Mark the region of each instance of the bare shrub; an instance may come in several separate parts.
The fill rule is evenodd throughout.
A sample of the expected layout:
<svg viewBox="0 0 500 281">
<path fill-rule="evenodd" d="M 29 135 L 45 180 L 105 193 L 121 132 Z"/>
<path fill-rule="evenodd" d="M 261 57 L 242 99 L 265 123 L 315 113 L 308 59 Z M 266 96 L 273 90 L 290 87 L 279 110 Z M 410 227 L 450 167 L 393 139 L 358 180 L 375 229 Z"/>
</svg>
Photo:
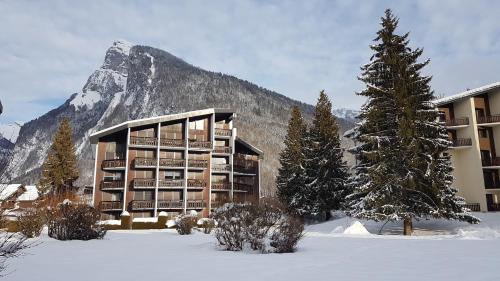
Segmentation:
<svg viewBox="0 0 500 281">
<path fill-rule="evenodd" d="M 38 237 L 40 234 L 44 225 L 45 221 L 43 213 L 41 211 L 34 209 L 25 212 L 19 216 L 18 221 L 18 227 L 19 231 L 24 235 L 29 238 Z"/>
<path fill-rule="evenodd" d="M 211 218 L 203 218 L 205 219 L 201 219 L 201 223 L 200 224 L 200 220 L 198 224 L 201 226 L 202 230 L 203 228 L 203 233 L 208 234 L 210 234 L 214 228 L 215 226 L 215 220 Z"/>
<path fill-rule="evenodd" d="M 242 250 L 246 235 L 246 227 L 251 219 L 246 205 L 240 204 L 226 204 L 223 206 L 215 210 L 213 217 L 217 222 L 217 228 L 215 232 L 215 236 L 220 246 L 221 246 L 230 251 L 238 251 Z"/>
<path fill-rule="evenodd" d="M 60 240 L 84 240 L 99 239 L 103 238 L 107 231 L 102 226 L 98 224 L 100 213 L 97 209 L 85 204 L 74 204 L 66 200 L 54 208 L 49 208 L 47 213 L 48 225 L 48 233 L 50 237 Z"/>
<path fill-rule="evenodd" d="M 182 215 L 177 218 L 176 223 L 176 228 L 177 232 L 181 235 L 187 235 L 191 234 L 192 230 L 192 229 L 196 224 L 197 217 L 189 214 L 185 214 L 187 215 Z"/>
<path fill-rule="evenodd" d="M 13 257 L 17 257 L 21 255 L 23 250 L 31 247 L 37 244 L 27 242 L 27 237 L 19 233 L 9 233 L 4 231 L 0 231 L 0 273 L 0 277 L 4 276 L 3 272 L 5 271 L 6 267 L 6 260 Z"/>
<path fill-rule="evenodd" d="M 287 216 L 281 219 L 274 229 L 270 237 L 270 246 L 274 248 L 274 252 L 279 253 L 287 253 L 294 252 L 297 244 L 299 240 L 303 237 L 304 225 L 303 221 L 299 218 Z"/>
<path fill-rule="evenodd" d="M 247 205 L 248 211 L 250 215 L 251 220 L 247 222 L 245 234 L 246 234 L 246 241 L 250 244 L 251 249 L 255 250 L 266 251 L 266 246 L 265 241 L 270 230 L 278 221 L 281 218 L 282 214 L 281 210 L 273 206 L 265 204 L 256 206 L 254 205 Z"/>
</svg>

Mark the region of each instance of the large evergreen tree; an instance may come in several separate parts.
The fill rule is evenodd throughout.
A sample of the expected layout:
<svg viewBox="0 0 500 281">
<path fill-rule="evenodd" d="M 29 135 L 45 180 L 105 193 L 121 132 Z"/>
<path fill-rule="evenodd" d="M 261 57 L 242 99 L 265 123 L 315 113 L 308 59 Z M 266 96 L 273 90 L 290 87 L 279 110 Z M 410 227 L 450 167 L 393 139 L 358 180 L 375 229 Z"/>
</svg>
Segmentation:
<svg viewBox="0 0 500 281">
<path fill-rule="evenodd" d="M 316 105 L 312 125 L 307 135 L 304 150 L 305 160 L 304 164 L 305 170 L 305 185 L 302 191 L 301 197 L 304 214 L 318 217 L 330 218 L 330 210 L 335 209 L 341 209 L 347 194 L 346 183 L 348 176 L 347 168 L 346 164 L 343 160 L 343 153 L 339 133 L 339 126 L 332 112 L 332 105 L 325 92 L 321 91 L 320 96 Z"/>
<path fill-rule="evenodd" d="M 287 135 L 284 142 L 285 146 L 284 150 L 280 154 L 280 161 L 281 167 L 279 168 L 277 180 L 277 194 L 280 201 L 289 208 L 290 212 L 297 213 L 297 202 L 292 202 L 292 200 L 296 194 L 300 191 L 303 186 L 303 178 L 304 170 L 302 165 L 304 160 L 303 149 L 304 140 L 306 132 L 306 126 L 300 110 L 298 106 L 294 106 L 292 109 L 291 116 L 288 126 Z"/>
<path fill-rule="evenodd" d="M 464 220 L 472 223 L 479 221 L 463 207 L 463 199 L 456 196 L 457 190 L 451 187 L 452 179 L 450 158 L 445 153 L 449 144 L 446 128 L 438 120 L 438 111 L 432 102 L 434 95 L 429 85 L 431 77 L 421 75 L 422 70 L 430 61 L 419 62 L 418 59 L 422 53 L 421 49 L 412 50 L 409 46 L 408 33 L 401 35 L 394 34 L 399 20 L 393 16 L 390 10 L 386 10 L 374 44 L 370 47 L 374 52 L 369 64 L 362 67 L 361 81 L 365 83 L 366 88 L 359 94 L 368 98 L 359 117 L 361 121 L 352 136 L 359 145 L 352 150 L 358 162 L 355 168 L 356 173 L 351 183 L 355 191 L 350 197 L 351 214 L 357 217 L 376 220 L 404 220 L 404 234 L 412 234 L 412 219 L 431 217 Z"/>
<path fill-rule="evenodd" d="M 77 167 L 77 159 L 74 146 L 72 139 L 72 130 L 69 119 L 64 118 L 60 123 L 49 152 L 47 158 L 42 167 L 42 172 L 39 184 L 40 192 L 45 193 L 49 192 L 52 193 L 59 194 L 70 191 L 73 191 L 73 182 L 78 178 L 79 174 Z"/>
</svg>

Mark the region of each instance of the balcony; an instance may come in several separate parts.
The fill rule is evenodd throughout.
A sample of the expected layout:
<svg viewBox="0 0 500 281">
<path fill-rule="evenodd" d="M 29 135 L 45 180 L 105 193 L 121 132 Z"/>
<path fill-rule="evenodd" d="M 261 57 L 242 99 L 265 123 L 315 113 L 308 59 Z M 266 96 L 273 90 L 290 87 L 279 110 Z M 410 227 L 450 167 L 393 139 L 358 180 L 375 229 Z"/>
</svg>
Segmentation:
<svg viewBox="0 0 500 281">
<path fill-rule="evenodd" d="M 184 147 L 185 145 L 185 141 L 182 139 L 166 139 L 160 138 L 160 146 L 165 147 Z"/>
<path fill-rule="evenodd" d="M 477 123 L 480 124 L 487 124 L 496 123 L 500 123 L 500 114 L 495 114 L 497 115 L 492 115 L 480 117 L 477 118 Z"/>
<path fill-rule="evenodd" d="M 231 154 L 232 150 L 231 147 L 227 146 L 215 146 L 213 150 L 213 153 L 222 154 Z"/>
<path fill-rule="evenodd" d="M 229 202 L 227 201 L 211 201 L 211 208 L 213 209 L 221 207 L 225 204 Z"/>
<path fill-rule="evenodd" d="M 494 182 L 493 180 L 489 179 L 490 180 L 486 179 L 484 180 L 485 182 L 485 189 L 500 189 L 500 183 L 498 182 Z"/>
<path fill-rule="evenodd" d="M 211 149 L 212 145 L 213 144 L 209 141 L 198 141 L 190 140 L 189 143 L 189 148 L 200 149 Z"/>
<path fill-rule="evenodd" d="M 231 166 L 228 164 L 212 164 L 212 172 L 230 172 L 231 170 Z"/>
<path fill-rule="evenodd" d="M 155 179 L 145 178 L 135 178 L 134 180 L 133 178 L 132 186 L 137 189 L 154 189 L 156 186 L 156 181 Z"/>
<path fill-rule="evenodd" d="M 183 207 L 183 201 L 181 200 L 159 200 L 158 203 L 158 209 L 182 209 Z"/>
<path fill-rule="evenodd" d="M 156 203 L 152 200 L 133 200 L 131 203 L 131 208 L 134 210 L 145 210 L 154 209 L 154 203 Z"/>
<path fill-rule="evenodd" d="M 486 159 L 482 159 L 482 166 L 485 167 L 493 167 L 500 166 L 500 157 L 493 157 L 495 158 Z"/>
<path fill-rule="evenodd" d="M 468 203 L 470 204 L 466 204 L 463 206 L 469 209 L 473 212 L 480 212 L 480 204 L 478 203 Z"/>
<path fill-rule="evenodd" d="M 487 205 L 488 211 L 493 211 L 495 212 L 500 211 L 500 204 L 498 203 L 491 203 Z"/>
<path fill-rule="evenodd" d="M 100 209 L 103 211 L 121 211 L 123 208 L 122 202 L 120 201 L 101 201 L 100 204 Z"/>
<path fill-rule="evenodd" d="M 111 160 L 103 160 L 101 166 L 103 170 L 112 170 L 123 169 L 126 167 L 126 163 L 125 159 L 113 159 Z"/>
<path fill-rule="evenodd" d="M 212 190 L 218 190 L 227 191 L 231 189 L 231 183 L 226 181 L 227 182 L 222 181 L 224 182 L 213 182 L 211 185 Z"/>
<path fill-rule="evenodd" d="M 130 145 L 139 146 L 146 146 L 150 147 L 153 146 L 157 146 L 158 142 L 156 137 L 141 137 L 131 136 L 130 139 Z"/>
<path fill-rule="evenodd" d="M 469 124 L 469 119 L 468 117 L 464 117 L 462 118 L 446 119 L 445 122 L 446 126 L 449 127 L 466 126 L 470 125 Z"/>
<path fill-rule="evenodd" d="M 250 194 L 253 190 L 253 186 L 251 184 L 241 183 L 235 182 L 233 187 L 235 191 L 248 192 L 250 192 Z"/>
<path fill-rule="evenodd" d="M 100 189 L 104 191 L 109 190 L 123 190 L 124 188 L 124 181 L 122 180 L 108 180 L 104 181 L 101 181 L 100 185 Z"/>
<path fill-rule="evenodd" d="M 257 167 L 256 163 L 253 163 L 253 161 L 249 161 L 243 162 L 239 161 L 235 163 L 233 168 L 236 173 L 255 174 L 256 174 Z"/>
<path fill-rule="evenodd" d="M 205 188 L 207 186 L 207 182 L 205 180 L 199 179 L 188 179 L 187 182 L 187 187 L 190 188 Z"/>
<path fill-rule="evenodd" d="M 206 205 L 204 201 L 202 200 L 190 200 L 188 201 L 187 202 L 187 208 L 190 209 L 201 209 L 206 207 Z"/>
<path fill-rule="evenodd" d="M 160 168 L 183 168 L 185 164 L 185 160 L 183 159 L 178 159 L 164 158 L 160 158 L 159 164 L 160 166 Z"/>
<path fill-rule="evenodd" d="M 144 158 L 138 157 L 134 159 L 134 167 L 137 168 L 155 168 L 157 164 L 157 160 L 154 158 Z"/>
<path fill-rule="evenodd" d="M 450 148 L 467 147 L 473 146 L 472 145 L 472 139 L 470 138 L 457 138 L 455 139 L 451 139 L 449 140 L 453 143 L 452 144 Z"/>
<path fill-rule="evenodd" d="M 229 137 L 233 134 L 232 133 L 231 129 L 217 128 L 216 127 L 214 131 L 215 135 L 216 136 L 225 137 Z"/>
<path fill-rule="evenodd" d="M 183 188 L 184 182 L 184 180 L 183 179 L 179 179 L 173 180 L 173 179 L 171 180 L 159 180 L 159 185 L 158 183 L 159 188 Z"/>
<path fill-rule="evenodd" d="M 208 160 L 201 160 L 193 159 L 189 159 L 188 162 L 188 167 L 191 168 L 198 168 L 203 169 L 208 167 Z"/>
</svg>

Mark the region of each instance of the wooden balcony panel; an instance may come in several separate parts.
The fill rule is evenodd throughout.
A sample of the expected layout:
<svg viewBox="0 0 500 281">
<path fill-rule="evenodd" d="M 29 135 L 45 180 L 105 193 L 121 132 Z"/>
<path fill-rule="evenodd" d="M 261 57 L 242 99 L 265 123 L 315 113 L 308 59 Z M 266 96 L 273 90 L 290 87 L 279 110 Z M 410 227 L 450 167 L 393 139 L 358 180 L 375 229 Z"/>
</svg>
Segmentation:
<svg viewBox="0 0 500 281">
<path fill-rule="evenodd" d="M 103 211 L 107 211 L 122 210 L 123 206 L 121 201 L 101 201 L 100 204 L 100 209 Z"/>
<path fill-rule="evenodd" d="M 160 158 L 160 159 L 159 163 L 160 167 L 175 167 L 179 168 L 184 167 L 185 163 L 185 160 L 183 159 L 176 159 L 164 158 Z"/>
<path fill-rule="evenodd" d="M 482 166 L 500 166 L 500 157 L 493 157 L 495 158 L 487 159 L 482 159 Z"/>
<path fill-rule="evenodd" d="M 126 164 L 125 159 L 111 159 L 109 160 L 103 160 L 102 163 L 102 169 L 119 168 L 125 168 L 126 166 Z"/>
<path fill-rule="evenodd" d="M 472 139 L 470 138 L 458 138 L 454 139 L 450 139 L 450 140 L 452 143 L 452 147 L 473 146 L 472 145 Z"/>
<path fill-rule="evenodd" d="M 139 137 L 131 136 L 130 139 L 130 143 L 131 145 L 148 146 L 157 146 L 158 142 L 156 137 Z"/>
<path fill-rule="evenodd" d="M 213 154 L 214 153 L 231 154 L 232 150 L 231 147 L 227 146 L 215 146 L 213 150 Z"/>
<path fill-rule="evenodd" d="M 134 200 L 131 202 L 131 206 L 133 210 L 154 209 L 154 201 L 152 200 Z"/>
<path fill-rule="evenodd" d="M 185 140 L 181 139 L 168 139 L 160 138 L 160 146 L 171 147 L 184 147 L 185 145 Z"/>
<path fill-rule="evenodd" d="M 218 208 L 223 206 L 225 204 L 229 202 L 227 201 L 211 201 L 211 208 Z"/>
<path fill-rule="evenodd" d="M 203 188 L 207 186 L 207 182 L 205 180 L 199 179 L 188 179 L 187 182 L 187 187 L 203 187 Z"/>
<path fill-rule="evenodd" d="M 207 149 L 211 149 L 212 145 L 213 144 L 209 141 L 196 141 L 190 140 L 189 143 L 189 147 L 192 148 Z"/>
<path fill-rule="evenodd" d="M 253 190 L 253 186 L 249 184 L 234 182 L 233 187 L 234 190 L 241 191 L 252 192 Z"/>
<path fill-rule="evenodd" d="M 159 188 L 169 188 L 182 187 L 184 184 L 184 180 L 180 179 L 178 180 L 159 180 Z"/>
<path fill-rule="evenodd" d="M 183 208 L 183 201 L 181 200 L 159 200 L 158 203 L 158 208 L 161 209 L 167 209 L 174 208 L 176 209 Z"/>
<path fill-rule="evenodd" d="M 255 174 L 257 169 L 252 164 L 251 166 L 247 165 L 241 165 L 235 164 L 233 167 L 233 168 L 235 172 L 244 173 Z"/>
<path fill-rule="evenodd" d="M 201 209 L 206 207 L 206 205 L 204 201 L 202 200 L 188 200 L 187 203 L 187 208 L 190 209 Z"/>
<path fill-rule="evenodd" d="M 101 190 L 123 190 L 124 188 L 124 181 L 122 180 L 108 180 L 104 181 L 103 179 L 100 184 Z"/>
<path fill-rule="evenodd" d="M 220 128 L 215 128 L 214 132 L 216 136 L 221 136 L 230 137 L 232 134 L 232 130 L 228 129 Z"/>
<path fill-rule="evenodd" d="M 489 123 L 496 123 L 500 122 L 500 115 L 498 114 L 494 115 L 490 115 L 490 116 L 479 117 L 477 118 L 477 122 L 478 124 Z"/>
<path fill-rule="evenodd" d="M 446 119 L 445 122 L 446 126 L 460 126 L 469 125 L 469 118 L 467 117 L 461 117 L 463 118 Z"/>
<path fill-rule="evenodd" d="M 463 206 L 469 209 L 474 212 L 479 212 L 480 210 L 480 204 L 478 203 L 468 203 Z"/>
<path fill-rule="evenodd" d="M 490 203 L 489 205 L 488 203 L 487 209 L 488 207 L 488 211 L 492 211 L 496 212 L 500 211 L 500 203 Z"/>
<path fill-rule="evenodd" d="M 156 186 L 156 180 L 154 179 L 146 178 L 148 179 L 140 178 L 134 178 L 133 181 L 133 187 L 136 188 L 155 188 Z"/>
<path fill-rule="evenodd" d="M 231 170 L 231 166 L 228 164 L 212 164 L 212 171 L 219 172 L 230 172 Z"/>
<path fill-rule="evenodd" d="M 201 160 L 193 159 L 189 159 L 188 162 L 188 166 L 194 168 L 207 168 L 208 166 L 208 160 Z"/>
<path fill-rule="evenodd" d="M 231 183 L 229 182 L 213 182 L 211 186 L 212 190 L 230 190 L 231 188 Z"/>
<path fill-rule="evenodd" d="M 134 166 L 137 167 L 156 167 L 157 163 L 157 160 L 154 158 L 146 158 L 138 157 L 134 159 Z"/>
</svg>

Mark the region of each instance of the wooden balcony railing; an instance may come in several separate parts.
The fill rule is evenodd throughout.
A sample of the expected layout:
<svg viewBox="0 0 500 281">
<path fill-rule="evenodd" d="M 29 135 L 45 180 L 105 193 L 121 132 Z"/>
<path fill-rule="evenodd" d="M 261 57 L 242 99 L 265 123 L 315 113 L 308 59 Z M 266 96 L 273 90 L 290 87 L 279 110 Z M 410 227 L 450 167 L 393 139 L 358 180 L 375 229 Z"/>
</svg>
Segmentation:
<svg viewBox="0 0 500 281">
<path fill-rule="evenodd" d="M 239 191 L 243 191 L 252 192 L 253 188 L 253 186 L 249 184 L 244 183 L 234 182 L 233 185 L 233 189 Z"/>
<path fill-rule="evenodd" d="M 131 136 L 130 139 L 130 144 L 133 145 L 152 146 L 157 146 L 157 138 L 155 137 L 141 137 Z"/>
<path fill-rule="evenodd" d="M 459 147 L 468 146 L 472 146 L 472 142 L 471 138 L 458 138 L 454 139 L 450 139 L 450 140 L 452 143 L 452 147 Z"/>
<path fill-rule="evenodd" d="M 208 160 L 201 160 L 193 159 L 189 159 L 188 162 L 188 166 L 194 168 L 207 168 L 208 166 Z"/>
<path fill-rule="evenodd" d="M 190 200 L 188 201 L 187 202 L 187 208 L 190 209 L 198 209 L 205 208 L 206 206 L 205 202 L 202 200 Z"/>
<path fill-rule="evenodd" d="M 179 208 L 183 208 L 183 201 L 181 200 L 159 200 L 158 203 L 158 208 L 161 209 L 165 209 L 174 208 L 178 209 Z"/>
<path fill-rule="evenodd" d="M 184 167 L 185 164 L 185 160 L 183 159 L 176 159 L 164 158 L 160 158 L 159 165 L 160 163 L 160 167 L 175 167 L 179 168 L 180 167 Z"/>
<path fill-rule="evenodd" d="M 125 168 L 126 165 L 125 160 L 126 159 L 112 159 L 110 160 L 103 160 L 102 163 L 102 169 L 117 168 Z"/>
<path fill-rule="evenodd" d="M 232 135 L 232 131 L 229 129 L 217 128 L 216 127 L 214 131 L 216 136 L 230 136 Z"/>
<path fill-rule="evenodd" d="M 487 205 L 488 211 L 500 211 L 500 203 L 491 203 Z"/>
<path fill-rule="evenodd" d="M 187 182 L 187 187 L 203 187 L 203 188 L 207 186 L 207 182 L 205 180 L 199 179 L 188 179 Z"/>
<path fill-rule="evenodd" d="M 463 206 L 469 209 L 474 212 L 480 212 L 480 204 L 478 203 L 468 203 L 470 204 L 466 204 Z"/>
<path fill-rule="evenodd" d="M 192 148 L 209 149 L 212 147 L 212 143 L 209 141 L 196 141 L 190 140 L 189 143 L 189 147 Z"/>
<path fill-rule="evenodd" d="M 154 201 L 152 200 L 134 200 L 131 202 L 131 206 L 133 210 L 154 209 Z"/>
<path fill-rule="evenodd" d="M 253 165 L 248 165 L 234 164 L 233 168 L 235 172 L 246 173 L 252 173 L 250 174 L 256 173 L 256 167 Z"/>
<path fill-rule="evenodd" d="M 487 159 L 482 159 L 482 166 L 500 166 L 500 157 L 493 157 L 495 158 Z"/>
<path fill-rule="evenodd" d="M 212 164 L 212 171 L 221 172 L 227 172 L 231 171 L 231 166 L 228 164 Z"/>
<path fill-rule="evenodd" d="M 134 166 L 137 167 L 156 167 L 157 163 L 157 160 L 154 158 L 146 158 L 138 157 L 134 159 Z"/>
<path fill-rule="evenodd" d="M 159 180 L 159 188 L 172 188 L 177 187 L 175 188 L 182 187 L 184 184 L 184 180 L 180 179 L 176 180 Z"/>
<path fill-rule="evenodd" d="M 105 181 L 101 181 L 100 186 L 102 191 L 103 190 L 117 190 L 124 189 L 124 181 L 122 180 L 107 180 Z"/>
<path fill-rule="evenodd" d="M 492 181 L 494 180 L 490 179 L 485 178 L 484 180 L 485 184 L 485 189 L 500 189 L 500 183 L 498 182 L 494 182 Z"/>
<path fill-rule="evenodd" d="M 107 211 L 122 210 L 123 206 L 121 201 L 101 201 L 100 204 L 100 209 L 103 211 Z"/>
<path fill-rule="evenodd" d="M 145 178 L 134 178 L 133 181 L 133 187 L 136 188 L 155 188 L 156 186 L 156 181 L 155 179 Z"/>
<path fill-rule="evenodd" d="M 160 146 L 173 147 L 184 147 L 185 145 L 185 141 L 182 139 L 168 139 L 160 138 Z"/>
<path fill-rule="evenodd" d="M 213 182 L 211 186 L 212 190 L 230 190 L 231 188 L 231 183 L 229 182 Z"/>
<path fill-rule="evenodd" d="M 496 114 L 498 115 L 492 115 L 488 116 L 480 117 L 477 118 L 477 122 L 478 124 L 487 123 L 495 123 L 500 122 L 500 115 Z"/>
<path fill-rule="evenodd" d="M 227 146 L 215 146 L 213 150 L 213 153 L 217 153 L 230 154 L 232 151 L 231 147 Z"/>
<path fill-rule="evenodd" d="M 462 117 L 464 118 L 447 119 L 445 120 L 446 126 L 458 126 L 469 125 L 469 121 L 468 117 Z"/>
<path fill-rule="evenodd" d="M 211 201 L 211 208 L 217 208 L 221 207 L 225 204 L 229 202 L 226 201 Z"/>
</svg>

